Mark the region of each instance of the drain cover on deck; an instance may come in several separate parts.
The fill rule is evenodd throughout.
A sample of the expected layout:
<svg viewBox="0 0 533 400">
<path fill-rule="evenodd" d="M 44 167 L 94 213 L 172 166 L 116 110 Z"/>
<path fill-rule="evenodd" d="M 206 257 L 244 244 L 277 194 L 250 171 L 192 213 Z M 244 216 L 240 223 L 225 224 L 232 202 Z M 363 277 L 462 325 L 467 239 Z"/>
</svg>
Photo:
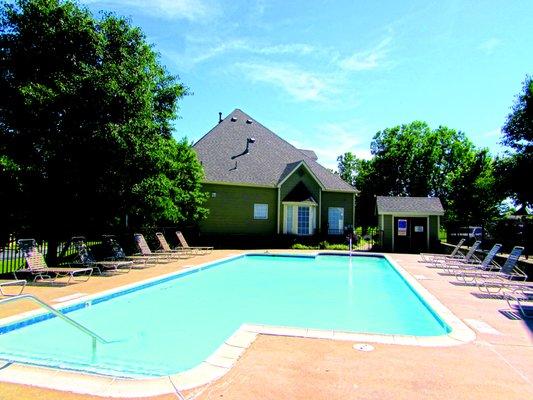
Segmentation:
<svg viewBox="0 0 533 400">
<path fill-rule="evenodd" d="M 370 344 L 358 343 L 359 344 L 354 344 L 353 347 L 355 350 L 367 352 L 375 350 L 373 349 L 375 348 L 371 345 Z"/>
</svg>

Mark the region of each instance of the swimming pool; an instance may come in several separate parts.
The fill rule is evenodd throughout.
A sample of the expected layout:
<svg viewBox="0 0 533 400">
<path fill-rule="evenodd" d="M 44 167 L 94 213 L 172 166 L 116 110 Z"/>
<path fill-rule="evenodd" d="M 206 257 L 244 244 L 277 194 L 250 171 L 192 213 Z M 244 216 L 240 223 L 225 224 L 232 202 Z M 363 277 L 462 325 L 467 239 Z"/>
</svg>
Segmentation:
<svg viewBox="0 0 533 400">
<path fill-rule="evenodd" d="M 38 322 L 34 319 L 0 328 L 0 358 L 41 365 L 130 377 L 164 376 L 192 368 L 205 359 L 244 323 L 385 334 L 425 336 L 447 335 L 450 329 L 384 257 L 351 257 L 330 255 L 302 256 L 245 255 L 170 277 L 72 307 L 69 316 L 113 343 L 98 345 L 96 357 L 92 351 L 90 338 L 58 318 L 51 318 Z"/>
</svg>

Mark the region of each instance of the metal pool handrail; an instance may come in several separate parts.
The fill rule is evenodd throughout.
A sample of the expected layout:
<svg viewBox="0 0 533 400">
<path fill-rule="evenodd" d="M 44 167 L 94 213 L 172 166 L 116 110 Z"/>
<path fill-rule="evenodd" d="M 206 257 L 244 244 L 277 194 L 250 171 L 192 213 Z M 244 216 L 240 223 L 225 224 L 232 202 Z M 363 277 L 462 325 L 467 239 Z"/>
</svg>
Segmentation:
<svg viewBox="0 0 533 400">
<path fill-rule="evenodd" d="M 96 348 L 96 341 L 105 344 L 111 343 L 100 336 L 84 326 L 52 307 L 48 304 L 37 297 L 30 294 L 24 294 L 0 300 L 0 305 L 21 300 L 27 299 L 33 301 L 53 314 L 68 323 L 80 330 L 92 338 L 92 346 L 94 351 Z"/>
</svg>

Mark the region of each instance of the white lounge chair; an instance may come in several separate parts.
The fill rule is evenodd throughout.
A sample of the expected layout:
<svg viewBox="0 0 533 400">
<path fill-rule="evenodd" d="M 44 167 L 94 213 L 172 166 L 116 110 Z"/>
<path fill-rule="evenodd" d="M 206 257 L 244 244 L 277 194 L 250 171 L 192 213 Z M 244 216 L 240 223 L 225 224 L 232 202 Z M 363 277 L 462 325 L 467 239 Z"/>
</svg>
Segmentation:
<svg viewBox="0 0 533 400">
<path fill-rule="evenodd" d="M 190 251 L 194 254 L 201 255 L 209 254 L 213 250 L 213 246 L 199 246 L 193 247 L 189 246 L 184 236 L 181 231 L 176 231 L 176 235 L 182 248 L 186 249 Z"/>
<path fill-rule="evenodd" d="M 516 310 L 517 308 L 524 318 L 533 318 L 533 287 L 529 287 L 529 288 L 517 290 L 507 291 L 504 292 L 504 297 L 511 310 Z M 528 302 L 532 304 L 528 306 L 524 303 Z"/>
<path fill-rule="evenodd" d="M 182 258 L 188 258 L 186 257 L 194 256 L 193 252 L 189 249 L 188 249 L 181 247 L 173 249 L 170 246 L 166 240 L 165 236 L 160 232 L 156 232 L 156 237 L 160 245 L 160 247 L 158 251 L 161 251 L 167 253 L 178 253 L 184 257 Z"/>
<path fill-rule="evenodd" d="M 494 259 L 500 250 L 502 246 L 501 244 L 495 244 L 492 248 L 487 254 L 481 262 L 476 262 L 478 261 L 468 263 L 466 262 L 452 262 L 454 261 L 447 262 L 444 268 L 449 274 L 452 274 L 458 277 L 464 278 L 464 273 L 472 271 L 489 271 L 498 270 L 501 268 Z"/>
<path fill-rule="evenodd" d="M 465 263 L 481 263 L 481 261 L 475 254 L 481 244 L 481 241 L 477 241 L 472 244 L 469 250 L 466 254 L 457 254 L 452 257 L 445 257 L 438 259 L 434 259 L 431 265 L 428 265 L 429 268 L 442 268 L 446 269 L 448 264 Z"/>
<path fill-rule="evenodd" d="M 522 288 L 527 288 L 531 283 L 526 281 L 528 276 L 517 265 L 519 257 L 525 248 L 521 246 L 515 246 L 512 250 L 507 259 L 501 268 L 495 272 L 473 271 L 466 271 L 461 274 L 467 279 L 471 277 L 479 289 L 479 290 L 488 294 L 496 294 L 505 288 L 511 289 Z"/>
<path fill-rule="evenodd" d="M 433 263 L 436 259 L 440 259 L 448 257 L 453 257 L 461 255 L 460 249 L 465 240 L 464 238 L 459 241 L 450 254 L 432 253 L 420 253 L 421 258 L 422 258 L 421 262 L 429 263 Z"/>
<path fill-rule="evenodd" d="M 18 281 L 17 273 L 28 273 L 34 275 L 34 282 L 41 281 L 48 281 L 55 282 L 57 278 L 68 277 L 66 284 L 68 284 L 72 281 L 79 282 L 85 282 L 89 280 L 93 272 L 93 267 L 73 268 L 56 267 L 51 268 L 47 266 L 43 254 L 38 250 L 35 239 L 19 239 L 17 242 L 24 256 L 26 263 L 26 267 L 13 272 L 14 276 Z"/>
<path fill-rule="evenodd" d="M 134 239 L 141 256 L 146 257 L 152 257 L 160 262 L 172 262 L 173 260 L 183 258 L 181 254 L 177 253 L 167 252 L 152 252 L 145 239 L 143 235 L 139 233 L 134 234 Z"/>
<path fill-rule="evenodd" d="M 5 296 L 16 296 L 21 295 L 28 281 L 24 280 L 8 280 L 6 281 L 0 281 L 0 295 Z M 3 290 L 8 287 L 14 287 L 12 286 L 18 287 L 20 288 L 18 292 L 14 293 L 9 293 Z"/>
</svg>

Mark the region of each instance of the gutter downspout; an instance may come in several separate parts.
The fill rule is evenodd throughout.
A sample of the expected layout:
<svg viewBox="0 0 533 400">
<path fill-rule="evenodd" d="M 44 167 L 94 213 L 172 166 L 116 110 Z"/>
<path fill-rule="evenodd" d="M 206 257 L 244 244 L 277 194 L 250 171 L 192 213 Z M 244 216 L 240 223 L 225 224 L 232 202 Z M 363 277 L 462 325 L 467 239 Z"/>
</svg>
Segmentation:
<svg viewBox="0 0 533 400">
<path fill-rule="evenodd" d="M 322 204 L 322 199 L 321 201 L 322 194 L 322 190 L 323 189 L 319 188 L 319 199 L 318 216 L 318 232 L 321 233 L 321 222 Z"/>
<path fill-rule="evenodd" d="M 280 232 L 280 194 L 280 188 L 278 185 L 277 202 L 277 233 L 279 236 Z"/>
<path fill-rule="evenodd" d="M 357 194 L 353 193 L 352 202 L 352 229 L 355 230 L 355 195 Z"/>
<path fill-rule="evenodd" d="M 391 223 L 392 241 L 392 252 L 394 252 L 395 248 L 394 237 L 395 239 L 395 234 L 394 215 L 391 215 Z"/>
</svg>

